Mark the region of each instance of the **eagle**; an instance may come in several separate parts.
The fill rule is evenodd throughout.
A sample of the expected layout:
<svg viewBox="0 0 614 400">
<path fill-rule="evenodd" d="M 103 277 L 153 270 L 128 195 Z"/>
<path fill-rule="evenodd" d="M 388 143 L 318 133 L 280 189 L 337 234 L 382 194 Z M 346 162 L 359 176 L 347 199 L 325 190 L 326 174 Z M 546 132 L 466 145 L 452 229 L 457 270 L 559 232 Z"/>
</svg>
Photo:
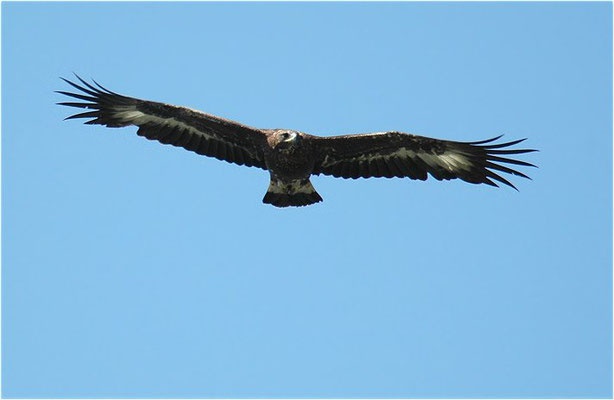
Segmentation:
<svg viewBox="0 0 614 400">
<path fill-rule="evenodd" d="M 527 139 L 498 143 L 502 135 L 482 141 L 464 142 L 437 139 L 395 131 L 322 137 L 288 129 L 260 129 L 185 107 L 128 97 L 108 90 L 93 80 L 90 84 L 75 74 L 80 84 L 64 78 L 60 78 L 79 92 L 59 91 L 55 92 L 81 101 L 61 102 L 56 104 L 90 110 L 69 116 L 65 119 L 88 119 L 84 124 L 96 124 L 114 128 L 130 126 L 138 126 L 137 135 L 231 163 L 269 170 L 270 184 L 262 202 L 278 207 L 305 206 L 320 202 L 322 198 L 310 182 L 310 176 L 323 174 L 343 178 L 398 177 L 424 181 L 430 175 L 437 180 L 461 179 L 466 182 L 498 187 L 497 183 L 506 185 L 517 190 L 515 186 L 500 174 L 505 173 L 531 179 L 510 166 L 536 167 L 532 164 L 509 156 L 537 151 L 533 149 L 511 148 Z"/>
</svg>

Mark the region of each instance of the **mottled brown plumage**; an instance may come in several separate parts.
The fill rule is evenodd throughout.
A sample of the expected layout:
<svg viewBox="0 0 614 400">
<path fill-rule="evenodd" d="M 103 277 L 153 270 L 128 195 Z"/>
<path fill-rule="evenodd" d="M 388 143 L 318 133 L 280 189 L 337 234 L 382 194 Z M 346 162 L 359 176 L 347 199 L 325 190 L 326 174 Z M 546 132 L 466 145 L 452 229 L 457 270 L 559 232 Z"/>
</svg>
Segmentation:
<svg viewBox="0 0 614 400">
<path fill-rule="evenodd" d="M 438 180 L 460 179 L 472 183 L 483 183 L 493 186 L 498 182 L 516 188 L 513 184 L 496 172 L 502 172 L 527 178 L 524 174 L 505 165 L 535 166 L 527 162 L 508 158 L 512 155 L 531 152 L 536 150 L 510 148 L 526 139 L 503 143 L 494 143 L 499 137 L 477 142 L 459 142 L 435 139 L 398 132 L 388 132 L 326 137 L 319 137 L 296 131 L 281 129 L 257 129 L 229 120 L 184 107 L 137 99 L 112 92 L 94 82 L 94 86 L 77 77 L 82 85 L 63 79 L 71 86 L 78 89 L 78 93 L 62 91 L 57 92 L 80 100 L 80 102 L 63 102 L 57 104 L 90 110 L 67 118 L 87 118 L 86 124 L 97 124 L 113 127 L 138 126 L 137 134 L 151 140 L 184 148 L 197 153 L 240 165 L 253 166 L 270 171 L 271 182 L 263 202 L 280 207 L 309 205 L 323 200 L 309 181 L 310 176 L 322 174 L 345 178 L 394 177 L 406 177 L 425 181 L 429 174 Z"/>
</svg>

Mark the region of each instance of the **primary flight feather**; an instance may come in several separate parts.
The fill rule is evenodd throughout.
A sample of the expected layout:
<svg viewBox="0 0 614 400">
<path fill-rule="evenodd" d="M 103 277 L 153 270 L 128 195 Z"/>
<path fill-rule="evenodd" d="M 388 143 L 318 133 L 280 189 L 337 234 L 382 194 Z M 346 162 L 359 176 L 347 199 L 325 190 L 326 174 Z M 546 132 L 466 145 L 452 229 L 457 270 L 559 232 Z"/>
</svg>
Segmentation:
<svg viewBox="0 0 614 400">
<path fill-rule="evenodd" d="M 70 116 L 65 119 L 87 118 L 86 124 L 97 124 L 112 127 L 138 126 L 137 135 L 239 165 L 254 166 L 269 171 L 271 181 L 263 202 L 279 207 L 304 206 L 323 201 L 310 182 L 310 176 L 322 174 L 345 178 L 394 177 L 407 177 L 411 179 L 426 180 L 429 174 L 438 180 L 460 179 L 474 184 L 483 183 L 496 187 L 498 181 L 515 189 L 514 185 L 499 174 L 505 173 L 528 178 L 525 174 L 505 165 L 535 166 L 527 162 L 514 159 L 511 155 L 533 152 L 537 150 L 510 148 L 526 139 L 502 143 L 495 143 L 501 136 L 486 140 L 473 142 L 459 142 L 436 139 L 394 131 L 388 132 L 322 137 L 285 129 L 258 129 L 188 108 L 123 96 L 104 88 L 94 81 L 93 85 L 76 76 L 82 85 L 61 78 L 79 92 L 57 91 L 59 93 L 82 101 L 76 102 L 62 102 L 57 104 L 91 110 Z"/>
</svg>

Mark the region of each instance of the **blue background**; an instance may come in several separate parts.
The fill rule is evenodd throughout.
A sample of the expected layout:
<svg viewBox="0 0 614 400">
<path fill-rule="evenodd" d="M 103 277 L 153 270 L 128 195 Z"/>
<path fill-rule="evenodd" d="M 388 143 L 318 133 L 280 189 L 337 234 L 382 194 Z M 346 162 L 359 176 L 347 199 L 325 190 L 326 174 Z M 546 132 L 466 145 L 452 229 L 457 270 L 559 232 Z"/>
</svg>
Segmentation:
<svg viewBox="0 0 614 400">
<path fill-rule="evenodd" d="M 2 3 L 2 329 L 3 397 L 306 397 L 610 397 L 612 393 L 612 258 L 612 132 L 612 5 L 608 3 L 338 4 L 76 4 Z M 351 181 L 322 177 L 312 178 L 325 203 L 301 209 L 278 209 L 260 203 L 269 182 L 266 171 L 232 165 L 142 139 L 133 128 L 111 129 L 61 120 L 73 111 L 53 104 L 66 99 L 52 91 L 68 88 L 57 76 L 69 77 L 72 70 L 123 94 L 188 106 L 262 128 L 290 128 L 321 135 L 397 130 L 452 140 L 480 140 L 504 133 L 507 139 L 530 137 L 525 145 L 542 150 L 521 158 L 539 165 L 539 169 L 524 169 L 534 180 L 512 179 L 520 191 L 452 182 L 375 179 Z"/>
</svg>

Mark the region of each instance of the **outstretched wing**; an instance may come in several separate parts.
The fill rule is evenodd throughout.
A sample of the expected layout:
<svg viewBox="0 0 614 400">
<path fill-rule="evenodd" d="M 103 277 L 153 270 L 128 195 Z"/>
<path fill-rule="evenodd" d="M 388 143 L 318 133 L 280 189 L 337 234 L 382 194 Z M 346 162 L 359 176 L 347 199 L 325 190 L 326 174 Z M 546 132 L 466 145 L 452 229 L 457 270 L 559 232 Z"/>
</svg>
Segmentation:
<svg viewBox="0 0 614 400">
<path fill-rule="evenodd" d="M 439 180 L 460 179 L 472 183 L 484 183 L 494 186 L 498 186 L 494 181 L 503 183 L 516 189 L 514 185 L 494 171 L 498 171 L 528 178 L 525 174 L 503 165 L 510 164 L 535 167 L 532 164 L 510 158 L 507 156 L 535 151 L 531 149 L 509 149 L 525 139 L 499 144 L 493 143 L 502 136 L 487 140 L 475 142 L 459 142 L 435 139 L 397 132 L 380 133 L 326 137 L 313 137 L 314 149 L 316 156 L 316 164 L 313 173 L 345 178 L 394 177 L 408 177 L 412 179 L 427 180 L 427 173 Z"/>
<path fill-rule="evenodd" d="M 57 91 L 61 94 L 82 100 L 84 102 L 62 102 L 57 104 L 92 110 L 70 116 L 65 119 L 82 118 L 90 118 L 85 124 L 98 124 L 113 127 L 138 126 L 137 134 L 151 140 L 156 140 L 161 143 L 181 147 L 197 153 L 240 165 L 254 166 L 266 169 L 263 152 L 263 148 L 266 143 L 266 136 L 262 131 L 228 120 L 184 107 L 137 99 L 112 92 L 95 83 L 99 87 L 94 87 L 77 76 L 83 86 L 62 78 L 66 82 L 81 92 L 79 93 Z"/>
</svg>

